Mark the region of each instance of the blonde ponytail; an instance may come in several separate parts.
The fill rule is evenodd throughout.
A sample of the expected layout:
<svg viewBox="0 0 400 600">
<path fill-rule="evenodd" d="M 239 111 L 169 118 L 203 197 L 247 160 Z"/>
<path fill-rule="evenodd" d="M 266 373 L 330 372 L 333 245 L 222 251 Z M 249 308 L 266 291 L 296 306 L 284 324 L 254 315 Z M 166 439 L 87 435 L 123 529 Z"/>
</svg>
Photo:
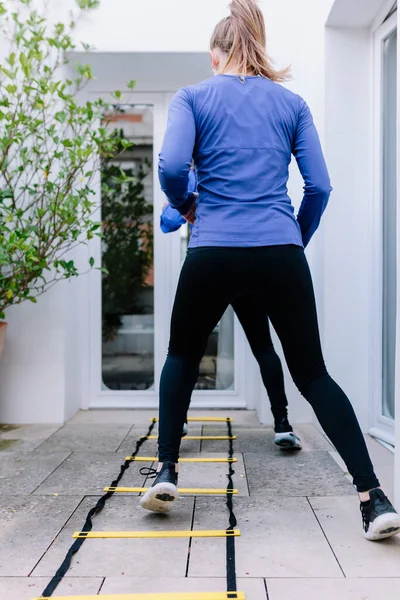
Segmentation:
<svg viewBox="0 0 400 600">
<path fill-rule="evenodd" d="M 232 0 L 230 7 L 230 15 L 218 23 L 211 39 L 211 50 L 218 48 L 227 54 L 228 58 L 222 73 L 227 72 L 233 64 L 243 76 L 247 74 L 260 75 L 276 82 L 286 81 L 289 77 L 289 69 L 277 70 L 267 55 L 266 50 L 266 30 L 264 17 L 262 12 L 255 0 Z"/>
</svg>

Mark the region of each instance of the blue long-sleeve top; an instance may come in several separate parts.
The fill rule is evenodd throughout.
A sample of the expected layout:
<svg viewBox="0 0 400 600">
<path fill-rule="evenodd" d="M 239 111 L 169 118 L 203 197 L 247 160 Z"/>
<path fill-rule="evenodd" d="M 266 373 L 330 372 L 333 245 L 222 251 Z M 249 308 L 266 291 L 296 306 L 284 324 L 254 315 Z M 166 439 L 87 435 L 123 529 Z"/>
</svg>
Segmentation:
<svg viewBox="0 0 400 600">
<path fill-rule="evenodd" d="M 198 176 L 198 194 L 195 224 L 189 246 L 228 246 L 243 247 L 288 244 L 306 246 L 317 229 L 331 192 L 329 176 L 316 129 L 309 108 L 303 99 L 282 86 L 262 77 L 250 76 L 243 79 L 233 75 L 219 75 L 193 86 L 181 89 L 171 102 L 167 129 L 159 159 L 159 175 L 161 186 L 171 205 L 183 215 L 191 209 L 194 201 L 193 193 L 187 190 L 188 175 L 193 156 Z M 291 155 L 295 157 L 304 180 L 304 195 L 297 219 L 287 190 Z"/>
<path fill-rule="evenodd" d="M 168 203 L 164 207 L 162 213 L 160 217 L 160 226 L 163 233 L 168 233 L 176 231 L 184 224 L 187 222 L 182 216 L 179 211 L 175 209 Z M 187 192 L 192 193 L 197 192 L 197 176 L 194 170 L 190 169 L 189 174 L 189 179 L 187 187 Z"/>
</svg>

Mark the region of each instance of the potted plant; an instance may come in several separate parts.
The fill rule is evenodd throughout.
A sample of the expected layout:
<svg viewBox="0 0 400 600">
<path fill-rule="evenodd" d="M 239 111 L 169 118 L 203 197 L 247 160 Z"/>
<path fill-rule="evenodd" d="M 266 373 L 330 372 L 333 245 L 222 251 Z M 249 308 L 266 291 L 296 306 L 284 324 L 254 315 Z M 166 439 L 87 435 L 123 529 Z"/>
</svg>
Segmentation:
<svg viewBox="0 0 400 600">
<path fill-rule="evenodd" d="M 96 235 L 101 235 L 100 224 L 94 217 L 94 178 L 102 162 L 116 155 L 130 146 L 129 142 L 105 124 L 104 115 L 111 115 L 113 109 L 101 99 L 79 103 L 79 93 L 94 76 L 89 65 L 80 64 L 76 66 L 74 75 L 67 79 L 62 78 L 61 69 L 67 62 L 66 56 L 75 48 L 71 34 L 79 15 L 98 6 L 98 0 L 76 0 L 77 8 L 69 24 L 58 22 L 50 25 L 45 15 L 36 11 L 31 0 L 15 0 L 11 11 L 9 3 L 0 2 L 0 25 L 3 35 L 10 38 L 10 49 L 0 69 L 0 354 L 6 328 L 5 316 L 8 308 L 26 301 L 36 303 L 38 297 L 59 281 L 78 276 L 79 271 L 70 253 L 76 245 L 85 244 Z M 115 91 L 114 96 L 117 103 L 121 97 L 121 92 Z M 90 257 L 88 268 L 94 268 L 94 259 Z M 133 89 L 134 81 L 128 84 L 128 89 Z"/>
</svg>

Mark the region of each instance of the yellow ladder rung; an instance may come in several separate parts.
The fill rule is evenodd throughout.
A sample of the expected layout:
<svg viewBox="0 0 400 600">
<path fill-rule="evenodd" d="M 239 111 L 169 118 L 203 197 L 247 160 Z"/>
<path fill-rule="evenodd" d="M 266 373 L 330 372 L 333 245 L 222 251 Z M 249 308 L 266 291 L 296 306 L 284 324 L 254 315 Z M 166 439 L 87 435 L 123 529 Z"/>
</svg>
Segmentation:
<svg viewBox="0 0 400 600">
<path fill-rule="evenodd" d="M 242 592 L 197 592 L 192 593 L 167 593 L 151 594 L 147 593 L 141 594 L 113 594 L 83 596 L 55 596 L 50 600 L 99 600 L 100 597 L 103 600 L 246 600 L 245 594 Z M 44 597 L 32 599 L 35 600 L 46 600 Z"/>
<path fill-rule="evenodd" d="M 237 489 L 227 491 L 226 489 L 220 489 L 192 488 L 179 488 L 178 492 L 182 494 L 199 495 L 221 495 L 232 494 L 237 495 L 238 493 Z M 149 488 L 129 487 L 107 487 L 103 489 L 105 492 L 124 493 L 142 493 L 147 492 Z"/>
<path fill-rule="evenodd" d="M 182 441 L 187 440 L 235 440 L 238 438 L 235 436 L 190 436 L 188 435 L 184 437 L 183 436 Z M 151 439 L 158 440 L 158 436 L 148 436 L 147 439 Z"/>
<path fill-rule="evenodd" d="M 220 423 L 233 422 L 233 419 L 228 417 L 189 417 L 187 422 L 216 422 Z M 152 422 L 158 422 L 160 418 L 153 418 L 149 420 Z"/>
<path fill-rule="evenodd" d="M 237 458 L 182 458 L 178 460 L 181 463 L 232 463 L 237 462 Z M 151 462 L 158 461 L 158 457 L 132 457 L 128 456 L 126 459 L 127 461 L 146 462 Z"/>
<path fill-rule="evenodd" d="M 232 537 L 236 537 L 240 536 L 240 530 L 234 530 L 227 531 L 225 530 L 183 531 L 121 531 L 117 532 L 107 531 L 75 532 L 72 537 L 75 539 L 89 538 L 96 539 L 149 539 L 172 538 L 211 538 Z"/>
</svg>

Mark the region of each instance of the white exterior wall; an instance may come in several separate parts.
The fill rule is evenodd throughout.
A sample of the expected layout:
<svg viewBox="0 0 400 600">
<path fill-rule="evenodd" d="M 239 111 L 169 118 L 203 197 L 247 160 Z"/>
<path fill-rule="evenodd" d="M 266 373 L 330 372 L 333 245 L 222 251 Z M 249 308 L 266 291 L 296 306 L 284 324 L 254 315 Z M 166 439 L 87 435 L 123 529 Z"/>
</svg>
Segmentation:
<svg viewBox="0 0 400 600">
<path fill-rule="evenodd" d="M 22 305 L 9 313 L 9 333 L 0 369 L 0 419 L 12 422 L 62 422 L 80 407 L 87 408 L 89 392 L 88 367 L 90 347 L 89 317 L 90 313 L 89 288 L 98 277 L 85 277 L 70 284 L 54 289 L 36 305 Z M 226 14 L 227 0 L 150 0 L 134 3 L 130 0 L 102 0 L 101 7 L 81 20 L 75 34 L 77 40 L 83 40 L 95 46 L 95 52 L 126 53 L 207 52 L 210 34 L 216 22 Z M 325 107 L 324 102 L 325 66 L 324 25 L 334 0 L 270 0 L 261 3 L 266 13 L 270 55 L 278 59 L 278 65 L 292 64 L 293 80 L 289 86 L 305 98 L 311 107 L 317 125 L 324 140 Z M 323 291 L 322 272 L 321 234 L 317 234 L 309 250 L 319 303 L 320 316 L 323 320 L 321 300 Z M 312 412 L 289 383 L 288 386 L 293 420 L 310 421 Z M 249 398 L 263 397 L 263 406 L 267 408 L 267 400 L 259 379 L 254 381 L 256 370 L 253 362 L 248 357 L 246 364 Z M 108 81 L 98 79 L 96 87 L 105 91 L 113 88 L 113 77 L 119 82 L 135 77 L 135 72 L 110 72 Z M 290 186 L 294 201 L 297 205 L 301 198 L 301 181 L 295 170 Z M 152 71 L 144 68 L 137 89 L 145 89 L 154 84 Z M 142 60 L 140 54 L 136 54 L 131 64 Z M 262 413 L 263 420 L 269 420 L 269 411 Z M 40 331 L 40 344 L 36 332 Z M 85 250 L 81 259 L 86 260 Z"/>
</svg>

